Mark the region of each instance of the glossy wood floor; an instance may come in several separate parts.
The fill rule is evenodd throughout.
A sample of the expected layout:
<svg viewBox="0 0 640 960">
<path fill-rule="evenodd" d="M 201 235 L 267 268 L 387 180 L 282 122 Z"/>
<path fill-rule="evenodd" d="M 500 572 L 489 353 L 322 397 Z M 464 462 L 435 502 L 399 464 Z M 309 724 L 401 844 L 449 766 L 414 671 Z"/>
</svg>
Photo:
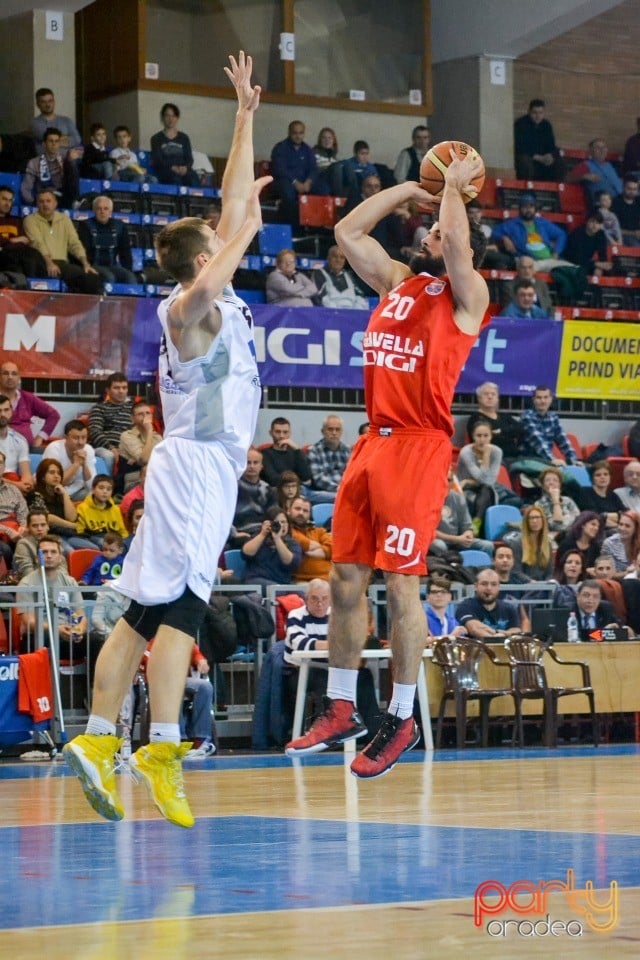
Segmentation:
<svg viewBox="0 0 640 960">
<path fill-rule="evenodd" d="M 78 958 L 85 960 L 149 960 L 329 958 L 452 958 L 587 957 L 596 959 L 640 956 L 640 751 L 635 745 L 594 749 L 585 747 L 522 751 L 500 750 L 409 754 L 387 777 L 364 784 L 349 775 L 350 754 L 336 753 L 294 763 L 277 755 L 216 757 L 189 768 L 186 785 L 198 823 L 185 832 L 162 821 L 142 790 L 123 775 L 118 782 L 128 818 L 118 825 L 97 819 L 63 764 L 0 763 L 0 957 L 15 960 Z M 567 871 L 574 871 L 576 894 L 552 893 L 540 914 L 514 913 L 507 900 L 511 883 L 568 880 Z M 485 912 L 474 925 L 474 891 L 489 879 L 502 885 L 484 895 Z M 593 884 L 591 916 L 583 912 L 586 883 Z M 522 890 L 510 904 L 523 907 L 531 894 Z M 499 913 L 498 892 L 508 908 Z"/>
</svg>

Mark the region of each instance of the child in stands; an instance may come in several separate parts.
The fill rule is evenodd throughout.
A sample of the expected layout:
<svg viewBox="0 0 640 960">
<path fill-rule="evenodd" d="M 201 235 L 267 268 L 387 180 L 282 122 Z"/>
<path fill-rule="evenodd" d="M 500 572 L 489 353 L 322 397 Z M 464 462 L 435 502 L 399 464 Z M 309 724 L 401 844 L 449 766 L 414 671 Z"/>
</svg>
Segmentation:
<svg viewBox="0 0 640 960">
<path fill-rule="evenodd" d="M 97 474 L 92 481 L 92 492 L 77 506 L 77 530 L 78 534 L 87 538 L 102 550 L 105 533 L 116 532 L 124 539 L 128 534 L 119 507 L 112 501 L 113 489 L 113 478 L 106 474 Z"/>
<path fill-rule="evenodd" d="M 109 532 L 104 535 L 102 550 L 99 556 L 94 559 L 79 581 L 81 585 L 100 586 L 106 582 L 114 579 L 120 575 L 125 552 L 123 539 L 118 533 Z"/>
</svg>

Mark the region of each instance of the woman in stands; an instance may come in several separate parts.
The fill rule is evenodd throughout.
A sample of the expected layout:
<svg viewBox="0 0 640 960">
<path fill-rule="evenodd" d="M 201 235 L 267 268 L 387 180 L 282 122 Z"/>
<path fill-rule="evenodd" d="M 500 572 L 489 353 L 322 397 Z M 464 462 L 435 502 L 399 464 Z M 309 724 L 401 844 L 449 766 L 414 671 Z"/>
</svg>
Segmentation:
<svg viewBox="0 0 640 960">
<path fill-rule="evenodd" d="M 313 149 L 315 156 L 317 169 L 310 192 L 313 194 L 339 196 L 346 196 L 343 174 L 344 166 L 343 161 L 338 159 L 338 144 L 336 135 L 333 129 L 328 127 L 323 127 L 318 134 L 317 142 Z"/>
<path fill-rule="evenodd" d="M 570 550 L 576 550 L 581 553 L 588 576 L 593 576 L 595 561 L 600 554 L 604 535 L 604 524 L 599 513 L 592 511 L 582 511 L 562 539 L 558 552 L 563 556 Z"/>
<path fill-rule="evenodd" d="M 561 539 L 560 535 L 567 531 L 579 515 L 579 510 L 575 502 L 569 497 L 561 494 L 562 475 L 556 467 L 548 467 L 541 472 L 538 479 L 543 491 L 542 495 L 536 503 L 544 512 L 548 522 L 551 539 L 554 544 Z"/>
<path fill-rule="evenodd" d="M 594 511 L 602 516 L 608 533 L 616 532 L 620 515 L 625 509 L 623 504 L 618 495 L 609 489 L 611 482 L 611 466 L 605 459 L 594 463 L 588 468 L 591 480 L 591 487 L 581 487 L 579 492 L 576 496 L 576 501 L 582 511 Z"/>
<path fill-rule="evenodd" d="M 179 108 L 174 103 L 164 103 L 160 113 L 163 129 L 151 137 L 151 163 L 160 183 L 182 186 L 199 186 L 199 181 L 197 175 L 193 170 L 193 154 L 189 137 L 178 129 L 180 114 Z"/>
<path fill-rule="evenodd" d="M 631 573 L 635 568 L 634 564 L 640 549 L 640 515 L 634 511 L 624 511 L 620 517 L 618 531 L 606 539 L 602 546 L 602 553 L 613 558 L 616 569 L 615 578 L 623 578 L 627 573 Z"/>
<path fill-rule="evenodd" d="M 552 607 L 566 607 L 573 608 L 578 584 L 586 578 L 586 573 L 582 554 L 576 550 L 570 550 L 562 557 L 560 568 L 555 579 L 558 585 L 552 599 Z"/>
<path fill-rule="evenodd" d="M 266 514 L 267 518 L 262 525 L 259 533 L 242 545 L 242 553 L 246 563 L 245 583 L 266 585 L 292 583 L 292 576 L 302 560 L 302 548 L 289 534 L 289 526 L 287 516 L 280 507 L 271 507 Z"/>
<path fill-rule="evenodd" d="M 523 517 L 521 538 L 522 550 L 522 559 L 521 568 L 523 573 L 536 581 L 542 581 L 551 579 L 553 568 L 553 549 L 549 534 L 546 516 L 540 507 L 533 505 L 524 510 Z"/>
<path fill-rule="evenodd" d="M 74 504 L 62 483 L 63 473 L 62 465 L 56 459 L 44 457 L 40 462 L 36 470 L 34 490 L 28 495 L 27 500 L 30 508 L 38 507 L 47 511 L 47 520 L 51 532 L 59 535 L 64 539 L 76 536 L 77 532 L 76 528 L 77 512 Z"/>
<path fill-rule="evenodd" d="M 497 477 L 502 461 L 502 450 L 491 443 L 492 431 L 488 422 L 479 420 L 472 429 L 472 443 L 465 445 L 460 451 L 456 472 L 472 518 L 477 518 L 481 524 L 487 508 L 498 503 Z"/>
</svg>

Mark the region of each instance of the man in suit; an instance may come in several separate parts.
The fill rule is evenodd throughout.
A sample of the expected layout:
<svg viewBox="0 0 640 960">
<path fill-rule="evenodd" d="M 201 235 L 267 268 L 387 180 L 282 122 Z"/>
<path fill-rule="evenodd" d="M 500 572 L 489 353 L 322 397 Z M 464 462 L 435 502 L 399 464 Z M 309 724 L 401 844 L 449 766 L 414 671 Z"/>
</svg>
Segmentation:
<svg viewBox="0 0 640 960">
<path fill-rule="evenodd" d="M 578 627 L 581 641 L 588 642 L 595 638 L 591 636 L 595 631 L 605 628 L 623 627 L 622 621 L 617 616 L 611 603 L 602 599 L 602 590 L 598 581 L 589 579 L 584 581 L 579 585 L 573 610 L 578 618 Z M 631 636 L 630 628 L 626 627 L 629 634 Z"/>
</svg>

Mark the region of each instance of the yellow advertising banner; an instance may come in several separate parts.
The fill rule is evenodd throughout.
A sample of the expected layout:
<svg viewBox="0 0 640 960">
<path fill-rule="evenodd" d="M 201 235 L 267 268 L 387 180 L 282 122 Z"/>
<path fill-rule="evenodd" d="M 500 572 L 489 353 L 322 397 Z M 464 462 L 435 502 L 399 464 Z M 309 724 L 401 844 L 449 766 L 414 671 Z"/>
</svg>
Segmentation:
<svg viewBox="0 0 640 960">
<path fill-rule="evenodd" d="M 559 397 L 572 398 L 620 399 L 640 400 L 640 324 L 596 321 L 570 320 L 564 322 L 556 392 Z"/>
</svg>

